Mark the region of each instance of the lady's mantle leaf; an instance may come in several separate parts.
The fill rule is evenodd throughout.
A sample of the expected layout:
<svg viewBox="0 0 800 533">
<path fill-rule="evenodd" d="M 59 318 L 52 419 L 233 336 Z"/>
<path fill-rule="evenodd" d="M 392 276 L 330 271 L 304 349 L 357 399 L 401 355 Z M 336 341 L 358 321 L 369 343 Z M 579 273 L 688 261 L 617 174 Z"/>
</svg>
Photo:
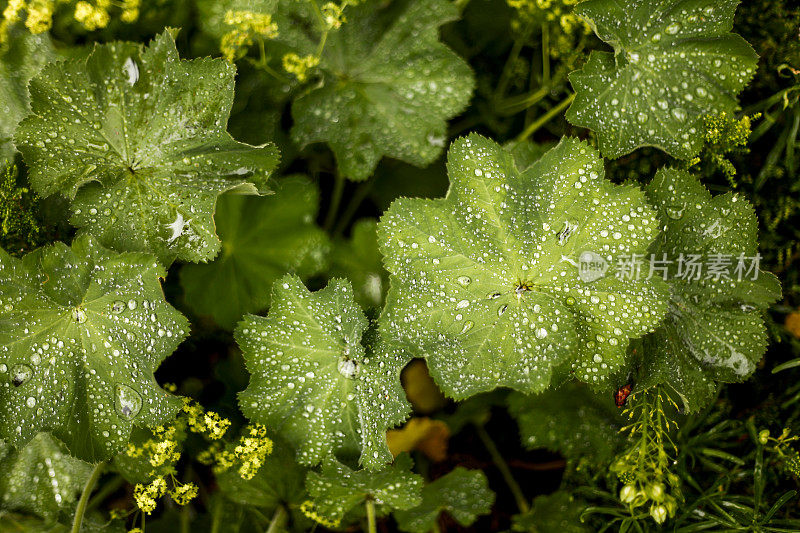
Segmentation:
<svg viewBox="0 0 800 533">
<path fill-rule="evenodd" d="M 120 250 L 153 252 L 165 265 L 177 257 L 187 261 L 205 261 L 214 257 L 220 248 L 212 218 L 215 201 L 220 192 L 232 189 L 253 192 L 257 189 L 243 180 L 247 174 L 267 175 L 278 162 L 274 146 L 255 147 L 235 142 L 225 130 L 233 99 L 234 68 L 222 60 L 201 59 L 181 62 L 171 35 L 165 31 L 147 48 L 134 43 L 113 43 L 96 47 L 87 60 L 52 63 L 30 82 L 32 114 L 20 123 L 15 140 L 29 167 L 31 184 L 42 197 L 59 192 L 73 200 L 73 224 L 96 236 L 104 245 Z"/>
<path fill-rule="evenodd" d="M 425 486 L 422 491 L 422 503 L 415 508 L 394 512 L 400 530 L 415 533 L 424 533 L 434 530 L 440 512 L 446 511 L 462 526 L 471 526 L 479 515 L 488 514 L 495 499 L 495 495 L 488 487 L 488 482 L 484 473 L 479 470 L 470 470 L 457 466 L 453 471 Z"/>
<path fill-rule="evenodd" d="M 410 471 L 413 463 L 408 455 L 404 454 L 397 458 L 394 464 L 379 472 L 371 472 L 367 470 L 354 471 L 332 459 L 326 459 L 319 473 L 310 471 L 306 480 L 306 488 L 312 499 L 314 513 L 331 523 L 338 523 L 347 512 L 356 507 L 362 505 L 367 498 L 375 501 L 378 515 L 393 510 L 404 510 L 416 507 L 422 502 L 421 491 L 424 482 L 422 477 Z"/>
<path fill-rule="evenodd" d="M 296 276 L 287 275 L 273 285 L 271 308 L 267 317 L 249 316 L 239 324 L 235 334 L 252 377 L 248 388 L 240 394 L 240 407 L 247 417 L 279 432 L 297 448 L 299 462 L 306 464 L 317 464 L 328 454 L 361 455 L 361 463 L 369 469 L 380 468 L 392 459 L 386 441 L 386 429 L 402 422 L 410 410 L 401 385 L 399 374 L 407 360 L 388 351 L 381 342 L 361 343 L 368 323 L 354 297 L 349 281 L 334 279 L 322 290 L 311 294 Z"/>
<path fill-rule="evenodd" d="M 659 0 L 644 2 L 637 0 L 589 0 L 576 6 L 576 12 L 589 20 L 598 36 L 614 48 L 614 53 L 594 51 L 584 68 L 571 74 L 570 78 L 577 95 L 566 116 L 574 124 L 589 128 L 597 132 L 603 156 L 616 158 L 643 146 L 655 146 L 678 158 L 688 159 L 697 153 L 702 145 L 701 116 L 707 113 L 733 112 L 737 106 L 736 97 L 754 73 L 758 56 L 744 39 L 730 32 L 738 0 Z"/>
<path fill-rule="evenodd" d="M 568 492 L 560 490 L 551 494 L 538 496 L 534 499 L 532 508 L 528 512 L 514 516 L 513 521 L 512 531 L 526 532 L 535 531 L 539 533 L 589 533 L 592 529 L 583 523 L 581 516 L 583 512 L 588 506 L 585 502 L 576 499 Z"/>
<path fill-rule="evenodd" d="M 296 122 L 291 133 L 298 143 L 327 142 L 334 152 L 341 173 L 352 180 L 363 180 L 370 176 L 383 155 L 421 166 L 431 164 L 441 152 L 446 138 L 446 120 L 461 112 L 467 104 L 474 86 L 474 77 L 468 65 L 438 40 L 438 27 L 458 17 L 458 9 L 453 3 L 443 0 L 395 0 L 391 2 L 364 2 L 346 9 L 347 22 L 328 35 L 319 67 L 323 73 L 322 83 L 294 101 L 291 112 Z M 318 35 L 308 36 L 292 17 L 299 17 L 311 27 L 319 29 L 319 22 L 308 4 L 289 0 L 280 5 L 292 11 L 291 16 L 281 17 L 281 10 L 277 13 L 278 37 L 303 55 L 317 53 Z"/>
<path fill-rule="evenodd" d="M 165 302 L 159 280 L 166 275 L 153 256 L 133 253 L 114 254 L 99 246 L 92 237 L 85 235 L 75 240 L 70 248 L 60 243 L 36 250 L 19 261 L 0 250 L 0 436 L 16 447 L 22 446 L 40 431 L 51 431 L 66 444 L 74 456 L 90 461 L 105 459 L 119 451 L 128 440 L 133 425 L 155 427 L 169 421 L 181 403 L 160 388 L 152 373 L 187 334 L 188 324 L 183 316 Z"/>
<path fill-rule="evenodd" d="M 669 307 L 664 325 L 644 340 L 642 353 L 644 373 L 638 386 L 644 387 L 661 382 L 674 388 L 683 399 L 686 409 L 692 411 L 702 408 L 713 396 L 717 382 L 741 382 L 753 372 L 768 343 L 762 312 L 781 295 L 780 283 L 773 274 L 757 270 L 757 220 L 752 206 L 738 195 L 731 193 L 713 197 L 697 179 L 686 171 L 667 169 L 659 171 L 646 190 L 648 196 L 659 209 L 666 230 L 653 246 L 657 258 L 665 255 L 671 262 L 668 277 L 670 292 Z M 693 255 L 695 264 L 706 265 L 697 271 L 689 266 Z"/>
<path fill-rule="evenodd" d="M 546 448 L 560 454 L 577 465 L 586 457 L 603 464 L 612 458 L 621 440 L 619 432 L 623 422 L 610 394 L 599 395 L 592 392 L 584 385 L 572 383 L 555 390 L 551 390 L 535 396 L 529 396 L 516 392 L 511 394 L 508 399 L 509 411 L 518 422 L 522 445 L 529 449 Z"/>
<path fill-rule="evenodd" d="M 314 224 L 320 196 L 314 184 L 301 177 L 290 177 L 274 183 L 275 194 L 263 197 L 235 194 L 223 195 L 218 201 L 214 218 L 217 231 L 223 242 L 221 253 L 212 263 L 200 265 L 186 264 L 181 270 L 181 281 L 189 307 L 199 315 L 211 315 L 220 326 L 232 329 L 245 313 L 256 312 L 268 307 L 272 283 L 287 272 L 294 272 L 301 276 L 313 276 L 323 268 L 330 244 L 325 233 Z"/>
<path fill-rule="evenodd" d="M 628 340 L 653 330 L 664 314 L 663 284 L 649 280 L 618 279 L 611 268 L 618 256 L 644 252 L 658 232 L 655 214 L 637 187 L 617 186 L 603 179 L 603 164 L 598 154 L 586 144 L 567 137 L 524 172 L 517 171 L 510 153 L 483 137 L 472 135 L 454 142 L 447 157 L 451 186 L 446 198 L 437 200 L 397 199 L 380 223 L 382 251 L 392 279 L 382 323 L 386 336 L 402 340 L 413 354 L 427 357 L 432 376 L 445 393 L 460 399 L 504 385 L 525 392 L 538 392 L 548 387 L 554 366 L 568 364 L 580 380 L 598 383 L 623 364 Z"/>
<path fill-rule="evenodd" d="M 6 455 L 0 461 L 0 471 L 4 472 L 0 480 L 0 508 L 30 512 L 49 520 L 55 520 L 62 509 L 66 509 L 75 501 L 91 472 L 91 465 L 69 456 L 63 446 L 46 433 L 40 433 L 19 450 L 6 450 Z M 0 449 L 8 446 L 0 441 Z"/>
<path fill-rule="evenodd" d="M 9 28 L 9 39 L 0 53 L 0 98 L 3 114 L 0 120 L 0 160 L 13 158 L 14 150 L 12 139 L 15 128 L 30 110 L 27 84 L 44 66 L 48 62 L 56 57 L 48 33 L 34 35 L 24 29 Z"/>
</svg>

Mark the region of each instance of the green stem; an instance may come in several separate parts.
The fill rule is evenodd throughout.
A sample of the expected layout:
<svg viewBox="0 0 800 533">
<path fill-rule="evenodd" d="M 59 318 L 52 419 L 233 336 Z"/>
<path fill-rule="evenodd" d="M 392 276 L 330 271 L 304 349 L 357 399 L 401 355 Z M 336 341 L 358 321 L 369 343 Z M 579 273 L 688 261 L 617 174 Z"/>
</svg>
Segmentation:
<svg viewBox="0 0 800 533">
<path fill-rule="evenodd" d="M 377 528 L 375 506 L 375 502 L 371 498 L 367 498 L 365 502 L 368 526 L 368 533 L 377 533 Z"/>
<path fill-rule="evenodd" d="M 514 479 L 508 466 L 489 435 L 483 426 L 476 423 L 475 427 L 480 439 L 489 453 L 495 465 L 500 472 L 515 499 L 520 512 L 524 513 L 529 510 L 529 505 L 520 487 Z"/>
<path fill-rule="evenodd" d="M 96 484 L 100 477 L 105 466 L 105 462 L 98 462 L 95 466 L 90 476 L 85 485 L 77 506 L 73 522 L 71 533 L 80 533 L 84 515 L 89 502 L 89 498 Z"/>
<path fill-rule="evenodd" d="M 512 47 L 503 69 L 497 86 L 494 93 L 494 99 L 497 100 L 501 99 L 505 94 L 510 77 L 510 74 L 514 63 L 518 58 L 524 43 L 524 39 L 518 36 L 514 41 Z"/>
<path fill-rule="evenodd" d="M 357 188 L 339 220 L 333 232 L 336 235 L 341 235 L 373 186 L 374 180 L 370 179 L 371 180 L 361 183 Z"/>
<path fill-rule="evenodd" d="M 111 480 L 107 480 L 91 499 L 88 504 L 87 511 L 90 511 L 95 508 L 100 504 L 108 497 L 120 488 L 126 483 L 125 479 L 120 476 L 114 476 Z"/>
<path fill-rule="evenodd" d="M 283 505 L 279 505 L 275 511 L 271 520 L 268 528 L 266 533 L 278 533 L 283 527 L 288 517 L 288 514 L 285 507 Z"/>
<path fill-rule="evenodd" d="M 570 105 L 570 103 L 576 98 L 574 93 L 563 100 L 528 126 L 525 129 L 512 143 L 511 147 L 525 141 L 528 137 Z"/>
<path fill-rule="evenodd" d="M 329 232 L 333 227 L 342 197 L 345 183 L 345 178 L 337 171 L 335 178 L 334 186 L 328 212 L 327 212 L 324 224 L 324 229 Z"/>
<path fill-rule="evenodd" d="M 542 84 L 546 86 L 550 84 L 550 41 L 550 30 L 548 22 L 542 25 Z"/>
</svg>

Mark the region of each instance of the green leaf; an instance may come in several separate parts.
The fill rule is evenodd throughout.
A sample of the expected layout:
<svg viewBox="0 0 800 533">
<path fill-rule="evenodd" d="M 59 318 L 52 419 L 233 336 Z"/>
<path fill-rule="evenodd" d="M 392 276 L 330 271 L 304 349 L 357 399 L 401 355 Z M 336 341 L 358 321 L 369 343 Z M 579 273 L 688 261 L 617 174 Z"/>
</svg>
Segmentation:
<svg viewBox="0 0 800 533">
<path fill-rule="evenodd" d="M 561 454 L 571 461 L 577 462 L 591 457 L 591 464 L 603 464 L 612 458 L 621 441 L 619 432 L 623 421 L 610 394 L 602 396 L 591 391 L 586 386 L 574 383 L 534 396 L 529 396 L 516 392 L 511 394 L 508 399 L 509 412 L 518 421 L 522 445 L 529 449 L 545 448 Z"/>
<path fill-rule="evenodd" d="M 164 265 L 177 258 L 187 261 L 206 261 L 214 257 L 220 248 L 212 217 L 217 196 L 227 190 L 256 193 L 255 187 L 243 180 L 255 172 L 261 180 L 277 165 L 277 153 L 273 146 L 254 147 L 234 141 L 225 130 L 232 102 L 235 69 L 225 61 L 206 59 L 180 61 L 171 33 L 163 32 L 147 47 L 133 43 L 114 43 L 96 46 L 88 59 L 52 63 L 30 82 L 32 114 L 20 123 L 15 140 L 28 165 L 32 187 L 43 197 L 59 193 L 72 200 L 72 224 L 97 237 L 103 245 L 122 251 L 146 251 L 156 254 Z"/>
<path fill-rule="evenodd" d="M 247 316 L 236 329 L 235 337 L 242 350 L 251 378 L 248 388 L 240 394 L 240 406 L 246 417 L 282 434 L 298 451 L 298 461 L 314 466 L 331 453 L 347 456 L 360 454 L 360 463 L 370 469 L 378 469 L 392 459 L 386 441 L 386 429 L 406 420 L 410 408 L 401 385 L 399 374 L 409 359 L 390 351 L 380 340 L 362 339 L 369 324 L 355 300 L 349 281 L 333 279 L 325 289 L 310 293 L 297 276 L 287 275 L 273 285 L 271 307 L 267 317 Z"/>
<path fill-rule="evenodd" d="M 211 316 L 221 326 L 231 330 L 244 314 L 260 311 L 269 306 L 271 285 L 287 271 L 303 277 L 315 275 L 324 268 L 330 246 L 327 236 L 315 223 L 319 200 L 319 193 L 315 185 L 305 178 L 296 176 L 272 183 L 276 194 L 264 197 L 229 194 L 220 197 L 214 219 L 218 233 L 223 242 L 221 254 L 211 263 L 198 265 L 188 264 L 182 267 L 180 280 L 185 292 L 186 304 L 197 314 Z"/>
<path fill-rule="evenodd" d="M 425 486 L 422 491 L 422 503 L 415 508 L 394 512 L 400 530 L 415 533 L 424 533 L 434 530 L 440 512 L 446 511 L 462 526 L 467 527 L 473 524 L 479 515 L 489 514 L 496 496 L 488 487 L 488 482 L 484 473 L 479 470 L 471 470 L 461 467 L 455 469 Z"/>
<path fill-rule="evenodd" d="M 0 505 L 3 509 L 24 511 L 38 515 L 47 520 L 56 520 L 61 510 L 68 509 L 76 500 L 92 470 L 91 465 L 77 459 L 70 457 L 63 445 L 45 433 L 40 433 L 19 450 L 5 450 L 5 456 L 0 461 L 0 471 L 4 472 L 0 480 Z M 0 441 L 0 449 L 9 447 Z"/>
<path fill-rule="evenodd" d="M 373 309 L 381 307 L 388 284 L 388 274 L 384 269 L 377 239 L 377 222 L 369 219 L 359 220 L 353 227 L 351 239 L 336 241 L 331 258 L 331 275 L 348 278 L 353 285 L 356 299 L 364 309 Z"/>
<path fill-rule="evenodd" d="M 291 134 L 298 143 L 326 142 L 335 154 L 340 173 L 353 180 L 364 180 L 372 174 L 380 158 L 386 156 L 424 167 L 433 162 L 441 152 L 446 139 L 446 120 L 458 114 L 466 107 L 474 87 L 474 77 L 468 64 L 438 40 L 438 27 L 458 18 L 458 8 L 451 2 L 444 0 L 395 0 L 391 2 L 364 2 L 346 9 L 347 22 L 327 36 L 319 67 L 322 73 L 322 81 L 293 102 L 292 115 L 295 121 Z M 277 40 L 288 45 L 301 56 L 317 53 L 320 25 L 309 3 L 284 0 L 275 14 L 279 33 Z M 303 30 L 307 27 L 313 28 L 309 35 Z"/>
<path fill-rule="evenodd" d="M 737 107 L 736 97 L 754 74 L 758 56 L 744 39 L 730 32 L 738 0 L 588 0 L 575 7 L 575 12 L 589 20 L 598 36 L 614 48 L 614 53 L 593 51 L 585 66 L 569 76 L 577 97 L 565 116 L 574 124 L 592 129 L 598 134 L 601 151 L 607 158 L 617 158 L 643 146 L 655 146 L 678 158 L 689 159 L 698 152 L 703 143 L 702 116 L 709 113 L 733 112 Z"/>
<path fill-rule="evenodd" d="M 3 116 L 0 120 L 0 159 L 12 159 L 15 151 L 12 139 L 14 131 L 18 124 L 30 111 L 29 96 L 27 86 L 31 78 L 38 74 L 47 62 L 56 58 L 48 33 L 34 35 L 23 29 L 10 28 L 8 39 L 0 53 L 0 99 L 3 103 Z"/>
<path fill-rule="evenodd" d="M 762 315 L 763 311 L 781 296 L 780 284 L 773 274 L 757 270 L 749 275 L 743 271 L 741 282 L 736 271 L 742 253 L 745 267 L 751 266 L 757 253 L 757 220 L 752 205 L 738 194 L 728 193 L 713 198 L 697 178 L 685 171 L 673 169 L 661 169 L 645 190 L 653 204 L 657 206 L 666 230 L 653 246 L 655 257 L 662 258 L 664 253 L 671 262 L 667 275 L 670 292 L 669 310 L 663 326 L 655 333 L 644 339 L 642 353 L 644 373 L 637 385 L 646 386 L 663 383 L 674 389 L 682 398 L 686 410 L 697 411 L 713 398 L 717 382 L 742 382 L 752 373 L 767 348 L 768 338 Z M 703 269 L 697 281 L 690 276 L 679 277 L 680 254 L 701 256 L 701 264 L 708 265 L 717 253 L 729 257 L 728 278 L 707 277 L 714 271 Z"/>
<path fill-rule="evenodd" d="M 309 472 L 306 481 L 306 488 L 312 499 L 315 513 L 327 520 L 335 523 L 341 520 L 347 512 L 363 504 L 368 497 L 376 503 L 377 514 L 384 514 L 394 510 L 408 510 L 422 503 L 421 492 L 424 481 L 422 477 L 411 472 L 412 463 L 408 455 L 402 453 L 392 465 L 381 471 L 373 472 L 366 470 L 354 471 L 331 458 L 324 461 L 320 472 Z"/>
<path fill-rule="evenodd" d="M 0 251 L 0 436 L 16 447 L 22 446 L 41 431 L 50 431 L 65 443 L 74 456 L 92 462 L 106 459 L 120 450 L 128 440 L 133 426 L 156 427 L 168 421 L 180 406 L 180 401 L 160 388 L 152 374 L 166 356 L 172 353 L 188 332 L 187 320 L 165 301 L 159 281 L 166 273 L 153 256 L 135 253 L 112 253 L 98 245 L 94 238 L 85 235 L 75 239 L 71 247 L 58 243 L 34 251 L 20 260 Z"/>
<path fill-rule="evenodd" d="M 551 494 L 537 496 L 530 511 L 513 517 L 513 531 L 522 531 L 527 532 L 534 531 L 538 533 L 587 533 L 592 530 L 581 522 L 580 517 L 587 504 L 573 498 L 567 491 L 557 491 Z"/>
<path fill-rule="evenodd" d="M 539 392 L 548 387 L 554 367 L 565 365 L 581 380 L 598 384 L 625 362 L 628 340 L 653 330 L 665 313 L 663 284 L 650 280 L 628 280 L 615 278 L 610 267 L 613 258 L 624 253 L 643 253 L 658 233 L 656 217 L 639 188 L 613 185 L 603 177 L 602 159 L 589 145 L 568 137 L 522 173 L 515 166 L 511 154 L 483 137 L 472 135 L 454 142 L 447 157 L 451 186 L 445 200 L 398 199 L 381 219 L 379 235 L 386 266 L 392 276 L 381 326 L 387 339 L 399 339 L 412 355 L 426 357 L 432 375 L 444 393 L 458 399 L 503 386 L 526 392 Z"/>
</svg>

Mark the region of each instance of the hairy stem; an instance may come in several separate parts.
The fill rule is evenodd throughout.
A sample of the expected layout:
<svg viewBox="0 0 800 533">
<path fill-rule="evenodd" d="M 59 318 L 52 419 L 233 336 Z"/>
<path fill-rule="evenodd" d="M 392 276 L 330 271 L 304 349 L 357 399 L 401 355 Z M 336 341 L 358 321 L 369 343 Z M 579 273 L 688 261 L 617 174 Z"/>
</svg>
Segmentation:
<svg viewBox="0 0 800 533">
<path fill-rule="evenodd" d="M 531 135 L 541 127 L 552 119 L 567 107 L 575 99 L 575 94 L 573 93 L 548 111 L 531 124 L 513 141 L 513 145 L 523 142 Z"/>
<path fill-rule="evenodd" d="M 71 531 L 73 533 L 80 533 L 84 515 L 88 505 L 90 496 L 97 482 L 100 477 L 105 466 L 105 462 L 98 462 L 95 466 L 90 476 L 85 485 L 77 506 Z"/>
<path fill-rule="evenodd" d="M 475 426 L 479 437 L 492 458 L 493 462 L 500 472 L 515 499 L 520 512 L 527 512 L 529 509 L 529 505 L 520 487 L 514 479 L 506 462 L 498 450 L 491 438 L 482 425 L 476 424 Z"/>
<path fill-rule="evenodd" d="M 377 528 L 375 507 L 375 503 L 373 499 L 367 498 L 365 502 L 368 526 L 368 533 L 377 533 Z"/>
<path fill-rule="evenodd" d="M 276 509 L 271 520 L 268 528 L 266 533 L 277 533 L 282 530 L 286 522 L 288 515 L 286 509 L 283 505 L 279 505 Z"/>
<path fill-rule="evenodd" d="M 330 232 L 333 227 L 342 197 L 345 183 L 345 179 L 338 171 L 335 175 L 335 181 L 331 199 L 324 223 L 324 229 L 329 232 Z"/>
</svg>

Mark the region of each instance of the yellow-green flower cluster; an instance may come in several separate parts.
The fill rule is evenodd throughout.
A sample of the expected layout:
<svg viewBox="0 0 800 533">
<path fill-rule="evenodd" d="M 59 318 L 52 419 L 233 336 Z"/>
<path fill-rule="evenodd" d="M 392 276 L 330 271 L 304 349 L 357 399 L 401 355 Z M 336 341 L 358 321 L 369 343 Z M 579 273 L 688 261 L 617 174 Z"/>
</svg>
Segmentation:
<svg viewBox="0 0 800 533">
<path fill-rule="evenodd" d="M 157 501 L 165 494 L 167 487 L 166 482 L 163 477 L 158 477 L 146 485 L 140 483 L 135 485 L 134 493 L 134 497 L 137 507 L 147 514 L 153 513 L 157 505 Z"/>
<path fill-rule="evenodd" d="M 763 445 L 772 444 L 768 449 L 777 455 L 784 469 L 790 474 L 794 476 L 800 476 L 800 453 L 792 447 L 791 442 L 800 441 L 800 436 L 792 435 L 790 428 L 784 428 L 780 435 L 776 438 L 771 436 L 769 430 L 765 429 L 759 433 L 759 442 Z"/>
<path fill-rule="evenodd" d="M 283 68 L 289 73 L 293 75 L 301 82 L 305 82 L 308 77 L 309 71 L 318 65 L 320 61 L 318 56 L 310 55 L 302 57 L 295 53 L 288 53 L 282 57 Z"/>
<path fill-rule="evenodd" d="M 221 51 L 227 60 L 232 61 L 245 55 L 250 46 L 254 44 L 256 39 L 272 39 L 278 35 L 278 26 L 272 21 L 272 15 L 240 10 L 228 10 L 224 17 L 224 23 L 234 27 L 221 38 Z"/>
<path fill-rule="evenodd" d="M 658 524 L 665 522 L 668 517 L 674 514 L 677 508 L 677 499 L 669 490 L 679 495 L 679 478 L 668 469 L 673 461 L 667 451 L 668 447 L 675 448 L 667 432 L 674 423 L 664 409 L 670 405 L 678 409 L 671 398 L 656 388 L 641 392 L 631 397 L 626 413 L 633 422 L 622 430 L 630 433 L 630 445 L 616 460 L 611 467 L 623 484 L 619 494 L 620 501 L 628 506 L 632 514 L 638 513 L 638 508 L 648 506 L 651 518 Z"/>
<path fill-rule="evenodd" d="M 536 26 L 547 25 L 553 32 L 553 43 L 549 53 L 556 58 L 564 50 L 571 50 L 574 46 L 575 38 L 591 33 L 591 29 L 588 24 L 572 12 L 572 8 L 582 0 L 506 0 L 508 5 L 516 11 L 516 17 L 512 21 L 512 29 L 516 32 L 527 34 Z"/>
<path fill-rule="evenodd" d="M 726 156 L 730 153 L 747 151 L 747 145 L 751 132 L 752 121 L 756 119 L 761 115 L 747 116 L 737 119 L 723 112 L 719 114 L 706 114 L 703 118 L 705 145 L 702 157 L 708 161 L 725 175 L 733 187 L 737 186 L 734 180 L 736 173 L 736 168 Z"/>
<path fill-rule="evenodd" d="M 234 454 L 242 463 L 238 471 L 241 477 L 248 480 L 253 478 L 264 462 L 266 456 L 272 453 L 273 445 L 272 441 L 266 436 L 266 428 L 260 424 L 256 424 L 249 427 L 247 434 L 241 437 L 240 442 L 234 449 Z"/>
<path fill-rule="evenodd" d="M 3 19 L 0 23 L 0 43 L 4 43 L 7 41 L 9 28 L 14 24 L 22 21 L 24 13 L 26 15 L 24 23 L 30 32 L 36 34 L 48 31 L 52 26 L 53 13 L 55 6 L 55 0 L 10 0 L 3 11 Z"/>
<path fill-rule="evenodd" d="M 239 463 L 238 473 L 244 479 L 252 479 L 264 463 L 265 457 L 273 452 L 273 441 L 267 437 L 266 428 L 260 424 L 254 424 L 246 427 L 236 446 L 232 450 L 223 448 L 220 443 L 214 443 L 206 450 L 198 455 L 198 460 L 205 464 L 213 464 L 214 472 L 222 472 Z"/>
<path fill-rule="evenodd" d="M 306 500 L 301 504 L 300 509 L 303 514 L 310 519 L 327 528 L 335 528 L 339 526 L 341 519 L 332 520 L 328 519 L 317 512 L 314 504 L 311 500 Z"/>
<path fill-rule="evenodd" d="M 322 6 L 321 10 L 327 29 L 339 29 L 346 19 L 343 13 L 344 7 L 332 2 L 328 2 Z"/>
<path fill-rule="evenodd" d="M 182 408 L 188 428 L 191 432 L 202 434 L 214 440 L 222 438 L 231 424 L 230 420 L 224 418 L 212 411 L 206 411 L 198 404 L 193 402 L 188 398 L 184 398 L 184 404 Z"/>
<path fill-rule="evenodd" d="M 110 16 L 108 10 L 111 4 L 110 0 L 96 0 L 96 4 L 81 0 L 75 4 L 74 18 L 89 31 L 105 28 L 108 24 L 110 20 Z"/>
</svg>

